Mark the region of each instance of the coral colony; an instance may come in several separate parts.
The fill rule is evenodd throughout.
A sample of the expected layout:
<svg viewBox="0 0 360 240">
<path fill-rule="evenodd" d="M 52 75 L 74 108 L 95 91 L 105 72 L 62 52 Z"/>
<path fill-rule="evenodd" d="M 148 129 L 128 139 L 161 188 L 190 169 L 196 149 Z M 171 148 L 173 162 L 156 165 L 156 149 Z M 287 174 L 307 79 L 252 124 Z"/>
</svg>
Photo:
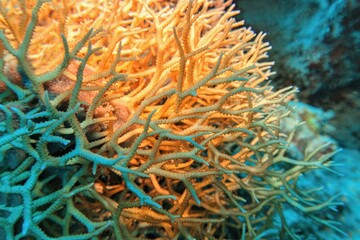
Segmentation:
<svg viewBox="0 0 360 240">
<path fill-rule="evenodd" d="M 231 2 L 200 0 L 196 1 L 104 0 L 63 1 L 59 0 L 1 0 L 0 13 L 0 239 L 250 239 L 275 236 L 298 240 L 298 230 L 288 227 L 284 206 L 301 211 L 308 219 L 336 229 L 336 223 L 320 217 L 321 211 L 337 206 L 336 196 L 324 202 L 318 200 L 311 189 L 300 188 L 297 183 L 302 173 L 318 168 L 332 171 L 329 167 L 332 152 L 320 153 L 324 146 L 307 153 L 300 159 L 293 158 L 286 152 L 296 130 L 286 136 L 279 127 L 282 119 L 290 115 L 292 110 L 287 103 L 297 90 L 292 87 L 275 91 L 267 80 L 272 73 L 270 68 L 273 63 L 265 61 L 270 46 L 264 41 L 265 33 L 256 34 L 232 18 L 238 14 Z"/>
</svg>

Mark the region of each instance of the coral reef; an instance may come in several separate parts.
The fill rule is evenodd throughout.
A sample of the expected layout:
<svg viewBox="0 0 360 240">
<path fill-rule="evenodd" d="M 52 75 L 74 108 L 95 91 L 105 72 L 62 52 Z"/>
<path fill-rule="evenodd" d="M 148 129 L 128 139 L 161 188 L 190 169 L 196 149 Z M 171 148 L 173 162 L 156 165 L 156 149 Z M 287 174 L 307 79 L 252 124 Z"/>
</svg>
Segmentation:
<svg viewBox="0 0 360 240">
<path fill-rule="evenodd" d="M 295 85 L 299 87 L 302 92 L 298 95 L 304 100 L 311 96 L 327 96 L 337 89 L 355 82 L 360 78 L 360 69 L 357 62 L 360 51 L 358 46 L 360 41 L 359 20 L 357 16 L 360 6 L 358 1 L 351 0 L 347 1 L 337 0 L 314 0 L 296 1 L 276 0 L 272 2 L 272 7 L 268 7 L 268 0 L 255 0 L 253 1 L 239 1 L 240 16 L 246 19 L 247 23 L 259 31 L 269 31 L 268 38 L 273 48 L 272 56 L 277 63 L 274 69 L 278 74 L 274 81 L 281 86 Z"/>
<path fill-rule="evenodd" d="M 321 194 L 321 198 L 326 199 L 339 193 L 344 204 L 338 208 L 336 212 L 329 217 L 335 221 L 338 220 L 349 237 L 345 239 L 359 239 L 360 232 L 357 226 L 360 222 L 357 211 L 359 203 L 360 190 L 357 188 L 359 181 L 359 170 L 357 162 L 360 153 L 359 148 L 342 148 L 340 152 L 333 157 L 334 161 L 340 163 L 331 168 L 338 173 L 330 175 L 323 171 L 315 171 L 310 174 L 306 174 L 299 182 L 302 186 L 314 186 L 315 184 L 322 189 Z M 283 131 L 290 133 L 294 124 L 304 121 L 297 131 L 298 131 L 291 144 L 289 154 L 294 158 L 301 159 L 303 151 L 311 151 L 311 148 L 328 143 L 328 147 L 323 149 L 323 151 L 330 151 L 338 148 L 337 146 L 343 147 L 343 142 L 336 140 L 330 136 L 347 137 L 347 141 L 351 140 L 349 133 L 343 135 L 342 131 L 332 126 L 332 122 L 335 116 L 336 111 L 327 111 L 299 102 L 292 101 L 288 103 L 296 110 L 292 117 L 284 119 L 281 124 Z M 289 220 L 289 227 L 298 228 L 301 224 L 304 234 L 303 239 L 331 239 L 338 240 L 345 238 L 337 234 L 330 229 L 327 229 L 320 225 L 308 225 L 301 213 L 284 208 L 284 211 Z M 347 120 L 343 122 L 347 125 Z"/>
<path fill-rule="evenodd" d="M 21 1 L 0 1 L 0 81 L 0 238 L 11 239 L 133 239 L 250 239 L 274 236 L 297 239 L 301 237 L 301 230 L 289 228 L 283 210 L 284 205 L 301 212 L 310 220 L 323 224 L 342 233 L 334 221 L 317 216 L 319 212 L 339 205 L 336 195 L 322 202 L 312 194 L 312 189 L 305 189 L 296 184 L 303 173 L 319 168 L 333 172 L 330 167 L 334 152 L 321 152 L 327 145 L 318 147 L 306 153 L 299 159 L 292 158 L 287 152 L 296 130 L 286 134 L 281 131 L 280 122 L 293 111 L 288 102 L 297 90 L 291 87 L 275 91 L 267 81 L 273 64 L 264 60 L 270 47 L 263 39 L 265 34 L 256 34 L 233 19 L 238 13 L 230 2 L 214 4 L 208 0 L 170 2 L 162 1 L 59 1 L 53 0 Z M 273 218 L 280 218 L 281 226 L 274 226 Z"/>
<path fill-rule="evenodd" d="M 256 30 L 268 31 L 267 38 L 273 47 L 271 57 L 276 60 L 276 64 L 273 68 L 277 73 L 273 80 L 279 88 L 296 84 L 301 90 L 298 97 L 303 101 L 314 106 L 333 111 L 335 115 L 331 122 L 336 129 L 331 135 L 343 148 L 360 149 L 360 112 L 353 109 L 358 109 L 360 98 L 359 88 L 360 68 L 357 60 L 360 53 L 360 21 L 357 15 L 360 10 L 359 1 L 331 1 L 307 0 L 299 2 L 280 0 L 273 1 L 269 9 L 267 1 L 261 0 L 239 1 L 238 7 L 241 11 L 240 17 L 245 18 L 247 23 Z"/>
</svg>

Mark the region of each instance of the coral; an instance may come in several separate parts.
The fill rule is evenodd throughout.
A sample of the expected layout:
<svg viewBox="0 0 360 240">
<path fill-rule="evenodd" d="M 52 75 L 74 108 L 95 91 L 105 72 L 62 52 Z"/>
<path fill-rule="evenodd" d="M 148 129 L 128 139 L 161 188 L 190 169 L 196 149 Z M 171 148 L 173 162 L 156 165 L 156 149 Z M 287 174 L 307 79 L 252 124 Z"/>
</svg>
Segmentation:
<svg viewBox="0 0 360 240">
<path fill-rule="evenodd" d="M 272 74 L 270 68 L 273 63 L 264 61 L 271 46 L 262 41 L 266 34 L 256 34 L 232 18 L 239 13 L 227 3 L 213 5 L 208 0 L 170 2 L 162 1 L 59 1 L 54 0 L 20 1 L 1 1 L 0 10 L 1 89 L 0 100 L 0 236 L 9 239 L 90 239 L 94 238 L 111 239 L 149 238 L 174 239 L 251 239 L 274 235 L 298 239 L 298 234 L 288 226 L 282 210 L 285 203 L 302 212 L 311 219 L 336 229 L 336 223 L 317 217 L 318 212 L 337 205 L 336 196 L 323 202 L 312 196 L 310 189 L 298 188 L 297 182 L 302 173 L 317 168 L 329 169 L 332 152 L 319 155 L 320 147 L 298 159 L 291 159 L 287 154 L 287 149 L 294 134 L 284 135 L 280 128 L 281 119 L 290 115 L 292 110 L 287 103 L 297 90 L 289 87 L 275 92 L 266 79 Z M 275 216 L 281 218 L 282 228 L 274 228 L 272 220 Z"/>
</svg>

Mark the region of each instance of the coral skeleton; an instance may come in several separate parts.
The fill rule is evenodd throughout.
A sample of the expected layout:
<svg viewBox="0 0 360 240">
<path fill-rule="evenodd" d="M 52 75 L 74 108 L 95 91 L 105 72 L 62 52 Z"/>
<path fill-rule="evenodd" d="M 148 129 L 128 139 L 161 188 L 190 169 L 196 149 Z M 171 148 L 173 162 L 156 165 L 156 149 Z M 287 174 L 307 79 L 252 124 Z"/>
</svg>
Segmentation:
<svg viewBox="0 0 360 240">
<path fill-rule="evenodd" d="M 296 130 L 287 136 L 280 128 L 280 121 L 293 113 L 287 103 L 297 90 L 292 87 L 275 91 L 268 81 L 273 63 L 266 61 L 269 44 L 263 41 L 265 33 L 256 34 L 242 22 L 236 22 L 233 17 L 238 14 L 231 2 L 200 0 L 194 1 L 106 0 L 63 1 L 59 0 L 0 0 L 0 238 L 10 239 L 252 239 L 275 235 L 285 238 L 300 239 L 295 230 L 289 228 L 283 209 L 285 205 L 303 212 L 309 219 L 336 229 L 336 223 L 319 217 L 318 212 L 337 206 L 336 196 L 322 203 L 310 190 L 298 187 L 297 182 L 303 173 L 318 168 L 333 171 L 330 167 L 332 152 L 320 154 L 322 146 L 305 154 L 302 159 L 293 159 L 286 152 Z M 275 217 L 281 218 L 281 226 L 276 228 L 273 221 Z"/>
</svg>

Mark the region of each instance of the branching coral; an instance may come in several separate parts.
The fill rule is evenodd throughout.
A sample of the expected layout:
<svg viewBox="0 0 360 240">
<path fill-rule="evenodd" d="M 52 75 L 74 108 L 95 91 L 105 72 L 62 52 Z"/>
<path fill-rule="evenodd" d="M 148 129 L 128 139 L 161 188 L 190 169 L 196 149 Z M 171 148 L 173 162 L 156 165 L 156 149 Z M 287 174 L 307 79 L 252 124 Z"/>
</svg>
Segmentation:
<svg viewBox="0 0 360 240">
<path fill-rule="evenodd" d="M 286 155 L 287 143 L 293 137 L 282 134 L 279 126 L 280 120 L 292 112 L 287 103 L 297 89 L 290 88 L 274 91 L 266 81 L 271 74 L 271 63 L 262 61 L 270 47 L 263 42 L 264 34 L 256 34 L 232 18 L 237 14 L 232 5 L 225 11 L 224 6 L 215 8 L 210 1 L 203 0 L 174 3 L 163 1 L 57 1 L 53 0 L 23 1 L 1 1 L 0 33 L 1 71 L 0 186 L 0 233 L 8 239 L 30 238 L 89 239 L 95 237 L 106 239 L 152 238 L 199 239 L 252 238 L 265 235 L 273 227 L 272 220 L 275 215 L 281 218 L 282 228 L 277 231 L 278 235 L 298 238 L 288 227 L 281 206 L 287 204 L 308 214 L 310 218 L 330 226 L 334 223 L 316 217 L 315 212 L 338 204 L 334 199 L 321 203 L 308 192 L 297 187 L 297 180 L 302 173 L 315 168 L 328 168 L 328 161 L 333 152 L 318 158 L 315 150 L 302 160 L 293 160 Z"/>
</svg>

